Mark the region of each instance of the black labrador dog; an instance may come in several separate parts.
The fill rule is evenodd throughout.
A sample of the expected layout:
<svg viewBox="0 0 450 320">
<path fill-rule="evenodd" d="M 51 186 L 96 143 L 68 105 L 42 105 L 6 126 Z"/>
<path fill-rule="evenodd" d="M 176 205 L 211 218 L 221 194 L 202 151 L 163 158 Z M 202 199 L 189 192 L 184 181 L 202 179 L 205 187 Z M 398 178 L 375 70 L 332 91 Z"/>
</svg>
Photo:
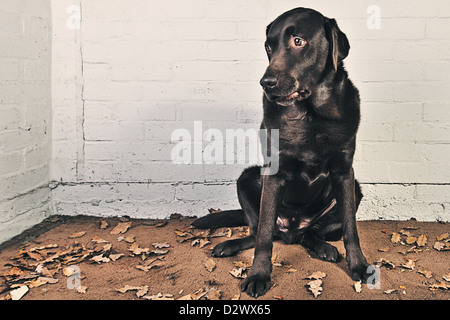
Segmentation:
<svg viewBox="0 0 450 320">
<path fill-rule="evenodd" d="M 263 103 L 264 114 L 261 128 L 267 129 L 267 139 L 270 140 L 270 129 L 279 129 L 279 158 L 278 171 L 274 174 L 261 174 L 261 168 L 256 166 L 244 170 L 237 182 L 238 196 L 242 209 L 211 214 L 196 220 L 192 225 L 201 228 L 243 225 L 249 224 L 249 236 L 224 242 L 214 247 L 212 255 L 216 257 L 230 256 L 242 250 L 255 247 L 253 265 L 247 278 L 243 281 L 241 289 L 255 298 L 264 294 L 270 287 L 271 262 L 273 239 L 281 239 L 289 244 L 301 244 L 326 261 L 337 262 L 339 255 L 337 249 L 326 241 L 338 240 L 343 237 L 351 279 L 366 281 L 372 273 L 360 247 L 355 216 L 362 194 L 354 175 L 352 164 L 355 150 L 355 140 L 360 118 L 360 101 L 358 91 L 350 80 L 342 62 L 348 55 L 350 46 L 347 37 L 338 27 L 335 20 L 327 18 L 312 9 L 296 8 L 281 15 L 267 27 L 265 47 L 270 64 L 260 82 L 264 90 Z"/>
</svg>

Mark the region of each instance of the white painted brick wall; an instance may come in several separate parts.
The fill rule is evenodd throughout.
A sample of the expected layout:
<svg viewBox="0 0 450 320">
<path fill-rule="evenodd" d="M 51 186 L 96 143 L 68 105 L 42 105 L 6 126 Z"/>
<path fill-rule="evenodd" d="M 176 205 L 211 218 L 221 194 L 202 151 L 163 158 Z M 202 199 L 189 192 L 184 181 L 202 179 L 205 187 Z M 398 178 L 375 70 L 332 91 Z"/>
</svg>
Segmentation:
<svg viewBox="0 0 450 320">
<path fill-rule="evenodd" d="M 51 58 L 51 32 L 50 1 L 41 0 L 8 1 L 0 0 L 0 20 L 2 25 L 0 29 L 0 243 L 38 222 L 51 213 L 51 193 L 48 185 L 50 176 L 49 169 L 51 150 L 51 132 L 52 126 L 50 80 Z"/>
<path fill-rule="evenodd" d="M 178 128 L 185 128 L 193 134 L 193 121 L 202 121 L 203 129 L 217 128 L 224 134 L 226 129 L 258 129 L 261 118 L 261 91 L 258 82 L 267 64 L 263 46 L 266 25 L 281 13 L 299 5 L 314 8 L 335 19 L 351 41 L 351 52 L 345 63 L 351 78 L 360 90 L 362 102 L 362 117 L 355 160 L 355 170 L 366 194 L 358 217 L 362 219 L 393 219 L 450 220 L 449 202 L 444 191 L 450 183 L 450 162 L 449 133 L 450 37 L 447 31 L 450 19 L 450 5 L 444 0 L 425 3 L 418 1 L 335 1 L 251 0 L 166 0 L 162 1 L 54 0 L 52 4 L 53 28 L 53 146 L 52 179 L 63 183 L 55 189 L 56 210 L 60 213 L 120 214 L 124 212 L 140 216 L 165 217 L 174 212 L 204 215 L 208 206 L 227 208 L 238 206 L 233 185 L 244 165 L 209 165 L 205 164 L 173 165 L 170 156 L 174 143 L 170 142 L 171 133 Z M 104 185 L 128 194 L 127 202 L 118 202 L 120 194 L 108 196 L 108 205 L 90 205 L 92 198 L 103 199 Z M 69 5 L 81 7 L 82 18 L 79 29 L 69 30 L 66 25 Z M 366 24 L 370 14 L 366 12 L 370 5 L 378 5 L 381 13 L 381 29 L 369 29 Z M 148 191 L 148 200 L 163 190 L 168 193 L 162 202 L 133 198 L 133 188 L 139 188 L 141 195 Z M 83 193 L 84 187 L 92 182 L 94 193 Z M 437 196 L 430 197 L 434 189 Z"/>
<path fill-rule="evenodd" d="M 391 219 L 450 220 L 450 202 L 447 195 L 450 182 L 450 35 L 450 5 L 447 0 L 437 0 L 427 3 L 418 0 L 378 1 L 287 0 L 41 0 L 1 1 L 0 60 L 0 100 L 2 111 L 0 119 L 0 172 L 2 197 L 13 198 L 16 204 L 29 191 L 40 209 L 52 201 L 56 214 L 123 215 L 164 218 L 175 212 L 202 215 L 208 207 L 233 208 L 238 206 L 234 183 L 245 165 L 192 164 L 176 165 L 171 162 L 171 152 L 175 144 L 169 140 L 174 129 L 185 128 L 193 135 L 194 121 L 202 121 L 203 131 L 214 128 L 225 134 L 226 129 L 258 129 L 262 116 L 260 78 L 267 65 L 263 45 L 266 25 L 283 12 L 300 5 L 316 9 L 336 20 L 351 42 L 350 54 L 345 63 L 351 78 L 360 90 L 362 103 L 362 116 L 355 158 L 355 171 L 366 195 L 357 217 L 361 219 Z M 367 28 L 370 5 L 378 6 L 381 14 L 380 29 Z M 48 74 L 50 15 L 49 1 L 51 6 L 51 78 Z M 15 219 L 9 210 L 9 221 L 18 221 L 26 216 L 19 210 Z M 52 182 L 52 198 L 45 192 L 49 174 Z M 24 211 L 35 212 L 23 200 Z M 51 162 L 48 155 L 51 132 Z M 4 211 L 9 202 L 2 201 L 1 205 Z M 48 99 L 51 82 L 51 109 Z"/>
</svg>

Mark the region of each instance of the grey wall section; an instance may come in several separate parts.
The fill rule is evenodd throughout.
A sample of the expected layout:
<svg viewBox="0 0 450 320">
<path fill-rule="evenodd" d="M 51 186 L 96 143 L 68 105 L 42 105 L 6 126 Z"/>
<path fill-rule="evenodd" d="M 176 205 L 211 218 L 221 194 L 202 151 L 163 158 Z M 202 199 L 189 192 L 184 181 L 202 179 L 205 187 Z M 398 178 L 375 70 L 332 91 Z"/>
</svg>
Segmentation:
<svg viewBox="0 0 450 320">
<path fill-rule="evenodd" d="M 52 114 L 51 93 L 51 0 L 28 0 L 18 1 L 0 0 L 0 20 L 2 24 L 0 31 L 0 221 L 0 243 L 39 222 L 51 213 L 51 192 L 49 187 L 51 147 Z"/>
</svg>

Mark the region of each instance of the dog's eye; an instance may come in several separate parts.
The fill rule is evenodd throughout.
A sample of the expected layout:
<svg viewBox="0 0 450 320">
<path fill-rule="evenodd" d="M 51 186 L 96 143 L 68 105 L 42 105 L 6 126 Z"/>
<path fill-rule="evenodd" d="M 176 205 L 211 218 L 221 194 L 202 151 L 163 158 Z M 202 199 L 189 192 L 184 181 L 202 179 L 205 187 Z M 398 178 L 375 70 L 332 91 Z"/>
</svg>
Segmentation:
<svg viewBox="0 0 450 320">
<path fill-rule="evenodd" d="M 294 45 L 297 46 L 301 47 L 305 46 L 307 42 L 305 42 L 307 41 L 299 37 L 294 37 Z"/>
<path fill-rule="evenodd" d="M 270 46 L 267 44 L 265 44 L 265 49 L 268 54 L 271 54 L 272 50 Z"/>
</svg>

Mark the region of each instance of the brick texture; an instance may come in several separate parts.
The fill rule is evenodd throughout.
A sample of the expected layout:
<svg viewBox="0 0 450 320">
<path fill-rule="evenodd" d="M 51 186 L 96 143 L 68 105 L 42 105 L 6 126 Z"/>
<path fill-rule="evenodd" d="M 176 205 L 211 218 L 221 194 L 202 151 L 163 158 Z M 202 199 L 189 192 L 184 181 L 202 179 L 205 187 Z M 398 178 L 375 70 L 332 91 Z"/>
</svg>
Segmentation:
<svg viewBox="0 0 450 320">
<path fill-rule="evenodd" d="M 257 83 L 267 64 L 263 46 L 265 26 L 279 14 L 298 5 L 298 1 L 223 1 L 219 0 L 119 1 L 64 1 L 53 1 L 53 154 L 52 179 L 66 184 L 65 189 L 78 189 L 80 183 L 137 186 L 147 185 L 150 199 L 154 191 L 169 185 L 173 187 L 164 201 L 164 210 L 153 210 L 148 202 L 139 209 L 163 217 L 181 209 L 199 215 L 205 214 L 208 204 L 236 205 L 233 186 L 244 165 L 194 164 L 176 165 L 171 162 L 171 151 L 176 143 L 170 141 L 172 132 L 180 128 L 188 130 L 193 137 L 193 121 L 202 121 L 202 130 L 217 129 L 225 136 L 226 129 L 258 129 L 261 118 L 261 89 Z M 351 78 L 360 90 L 362 103 L 362 116 L 355 159 L 355 170 L 366 194 L 360 219 L 387 218 L 409 219 L 414 216 L 423 220 L 449 220 L 448 198 L 439 196 L 450 182 L 449 115 L 449 74 L 450 39 L 446 31 L 449 24 L 450 6 L 445 2 L 425 4 L 419 1 L 339 1 L 311 1 L 302 1 L 303 6 L 315 8 L 327 16 L 336 18 L 340 27 L 347 35 L 351 44 L 350 54 L 345 63 Z M 79 30 L 67 30 L 65 22 L 68 16 L 65 9 L 72 4 L 79 5 L 82 17 Z M 368 27 L 373 12 L 367 9 L 374 4 L 380 9 L 379 29 Z M 73 191 L 71 212 L 79 212 L 77 201 L 87 202 Z M 408 198 L 385 199 L 391 192 L 408 193 Z M 67 199 L 59 196 L 57 209 L 63 214 Z M 96 205 L 96 214 L 111 214 Z M 15 65 L 10 65 L 11 77 L 15 76 Z M 436 197 L 430 197 L 431 190 L 436 190 Z M 12 107 L 9 111 L 14 122 L 14 111 Z M 96 197 L 101 198 L 100 187 Z"/>
<path fill-rule="evenodd" d="M 0 18 L 5 26 L 0 32 L 0 71 L 2 112 L 5 116 L 0 118 L 0 175 L 7 186 L 1 189 L 10 198 L 39 187 L 50 178 L 53 188 L 51 201 L 57 214 L 123 215 L 164 218 L 175 212 L 203 215 L 208 207 L 233 208 L 237 206 L 234 184 L 245 164 L 195 164 L 175 165 L 171 159 L 171 152 L 176 143 L 170 139 L 174 129 L 186 129 L 194 137 L 194 121 L 202 121 L 203 135 L 208 128 L 225 134 L 228 129 L 258 129 L 262 116 L 260 78 L 267 65 L 263 46 L 266 25 L 283 12 L 299 5 L 299 1 L 239 0 L 130 0 L 41 0 L 37 1 L 0 2 Z M 447 31 L 450 24 L 450 6 L 446 0 L 429 2 L 400 0 L 358 1 L 304 0 L 300 5 L 311 7 L 336 20 L 350 40 L 351 50 L 345 64 L 351 78 L 360 91 L 362 115 L 355 159 L 355 171 L 366 195 L 358 215 L 360 219 L 393 219 L 450 220 L 450 203 L 446 195 L 450 179 L 450 107 L 450 37 Z M 379 9 L 379 18 L 367 9 L 374 5 Z M 51 160 L 45 162 L 50 149 L 49 134 L 51 132 Z M 51 86 L 51 111 L 48 106 L 49 82 Z M 30 184 L 20 184 L 18 177 L 26 178 Z M 51 78 L 48 73 L 51 47 Z"/>
<path fill-rule="evenodd" d="M 0 1 L 0 18 L 2 25 L 0 32 L 0 221 L 0 242 L 6 240 L 43 219 L 51 213 L 51 192 L 49 188 L 52 120 L 50 81 L 51 60 L 51 30 L 50 1 L 42 0 Z"/>
</svg>

